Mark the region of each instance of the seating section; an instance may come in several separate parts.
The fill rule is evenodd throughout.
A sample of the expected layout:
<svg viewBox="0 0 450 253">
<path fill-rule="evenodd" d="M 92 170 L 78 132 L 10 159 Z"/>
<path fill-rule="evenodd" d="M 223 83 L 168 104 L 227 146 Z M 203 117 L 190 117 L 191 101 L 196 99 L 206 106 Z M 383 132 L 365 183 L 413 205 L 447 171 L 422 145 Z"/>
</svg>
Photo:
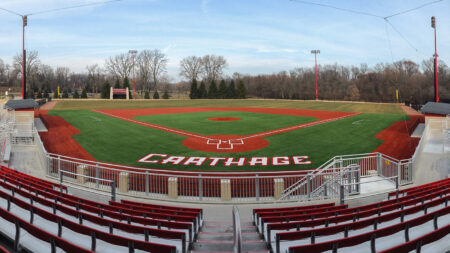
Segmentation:
<svg viewBox="0 0 450 253">
<path fill-rule="evenodd" d="M 430 248 L 430 252 L 442 252 L 449 249 L 450 211 L 448 204 L 450 197 L 450 179 L 445 179 L 428 184 L 390 193 L 387 200 L 367 205 L 349 208 L 345 205 L 336 205 L 332 203 L 317 205 L 289 207 L 273 209 L 253 209 L 254 222 L 274 252 L 322 252 L 326 251 L 341 252 L 408 252 L 412 250 Z"/>
<path fill-rule="evenodd" d="M 58 249 L 68 252 L 123 252 L 127 251 L 166 252 L 186 252 L 193 241 L 203 221 L 203 213 L 201 209 L 139 203 L 127 201 L 104 204 L 74 196 L 67 193 L 67 189 L 56 184 L 21 173 L 2 166 L 0 171 L 0 231 L 14 240 L 16 251 L 21 246 L 36 252 L 54 252 Z"/>
</svg>

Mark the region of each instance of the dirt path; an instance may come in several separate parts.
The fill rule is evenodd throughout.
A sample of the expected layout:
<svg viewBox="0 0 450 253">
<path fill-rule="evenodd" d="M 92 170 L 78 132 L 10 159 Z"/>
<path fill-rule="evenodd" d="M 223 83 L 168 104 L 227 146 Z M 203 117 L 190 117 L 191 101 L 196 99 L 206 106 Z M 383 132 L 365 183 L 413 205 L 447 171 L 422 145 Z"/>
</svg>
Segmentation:
<svg viewBox="0 0 450 253">
<path fill-rule="evenodd" d="M 81 132 L 60 117 L 56 116 L 51 116 L 47 114 L 47 111 L 39 111 L 39 116 L 44 123 L 48 129 L 48 132 L 40 132 L 39 134 L 43 142 L 46 149 L 49 153 L 53 153 L 83 159 L 95 161 L 94 157 L 87 152 L 72 136 Z"/>
<path fill-rule="evenodd" d="M 411 108 L 411 107 L 404 105 L 399 106 L 401 107 L 401 108 L 406 114 L 411 115 L 419 116 L 423 114 L 422 113 Z"/>
<path fill-rule="evenodd" d="M 376 135 L 375 137 L 384 140 L 384 143 L 379 146 L 374 152 L 380 152 L 395 158 L 400 159 L 406 159 L 412 157 L 419 142 L 421 138 L 414 138 L 410 137 L 412 133 L 419 123 L 424 123 L 424 117 L 421 113 L 416 111 L 409 107 L 402 105 L 399 106 L 410 116 L 410 120 L 406 121 L 400 121 L 393 124 L 386 129 Z"/>
<path fill-rule="evenodd" d="M 53 100 L 49 102 L 48 102 L 40 107 L 39 110 L 45 111 L 49 111 L 50 110 L 56 105 L 58 101 L 53 101 Z"/>
</svg>

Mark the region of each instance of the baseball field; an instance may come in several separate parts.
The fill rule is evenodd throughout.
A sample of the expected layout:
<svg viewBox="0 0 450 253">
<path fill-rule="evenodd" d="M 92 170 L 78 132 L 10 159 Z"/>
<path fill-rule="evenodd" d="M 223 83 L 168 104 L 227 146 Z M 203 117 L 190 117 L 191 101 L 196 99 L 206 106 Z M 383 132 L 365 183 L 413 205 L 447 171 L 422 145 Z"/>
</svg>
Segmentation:
<svg viewBox="0 0 450 253">
<path fill-rule="evenodd" d="M 50 111 L 42 111 L 40 115 L 50 132 L 40 134 L 49 152 L 86 159 L 141 167 L 182 170 L 223 171 L 253 171 L 309 169 L 317 167 L 334 156 L 379 151 L 395 156 L 408 156 L 414 144 L 409 137 L 411 119 L 398 105 L 387 104 L 305 101 L 265 100 L 206 100 L 92 101 L 62 100 Z M 389 154 L 390 147 L 396 147 L 397 152 L 401 150 L 400 154 Z"/>
</svg>

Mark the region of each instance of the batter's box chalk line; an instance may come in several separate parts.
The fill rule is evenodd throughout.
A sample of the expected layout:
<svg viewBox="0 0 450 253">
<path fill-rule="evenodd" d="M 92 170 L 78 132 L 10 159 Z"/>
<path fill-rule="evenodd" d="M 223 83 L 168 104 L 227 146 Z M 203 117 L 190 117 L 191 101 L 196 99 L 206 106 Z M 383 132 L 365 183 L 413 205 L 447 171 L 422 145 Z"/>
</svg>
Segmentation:
<svg viewBox="0 0 450 253">
<path fill-rule="evenodd" d="M 207 142 L 208 145 L 216 145 L 216 148 L 219 150 L 224 150 L 222 149 L 230 150 L 234 149 L 234 145 L 240 145 L 244 144 L 244 141 L 241 139 L 231 139 L 227 140 L 215 139 L 208 139 Z"/>
</svg>

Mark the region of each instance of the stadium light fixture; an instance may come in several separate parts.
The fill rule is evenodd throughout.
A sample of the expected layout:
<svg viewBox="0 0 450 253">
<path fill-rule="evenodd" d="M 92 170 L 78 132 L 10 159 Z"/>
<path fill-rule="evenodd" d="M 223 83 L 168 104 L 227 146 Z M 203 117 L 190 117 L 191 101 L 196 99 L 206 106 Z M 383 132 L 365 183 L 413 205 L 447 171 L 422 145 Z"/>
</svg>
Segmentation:
<svg viewBox="0 0 450 253">
<path fill-rule="evenodd" d="M 135 56 L 137 52 L 137 50 L 129 50 L 129 52 L 132 56 L 133 68 L 133 99 L 136 99 L 135 90 L 135 72 L 134 67 L 135 69 L 135 64 L 134 62 Z"/>
<path fill-rule="evenodd" d="M 314 54 L 315 54 L 315 71 L 316 87 L 316 100 L 318 100 L 318 81 L 317 66 L 317 54 L 320 54 L 320 50 L 311 50 L 311 53 Z"/>
<path fill-rule="evenodd" d="M 438 58 L 437 51 L 436 32 L 436 20 L 434 16 L 432 16 L 431 19 L 431 27 L 434 28 L 434 39 L 435 45 L 434 64 L 434 80 L 435 96 L 435 100 L 438 104 L 439 101 L 438 86 L 438 81 L 437 56 Z"/>
</svg>

